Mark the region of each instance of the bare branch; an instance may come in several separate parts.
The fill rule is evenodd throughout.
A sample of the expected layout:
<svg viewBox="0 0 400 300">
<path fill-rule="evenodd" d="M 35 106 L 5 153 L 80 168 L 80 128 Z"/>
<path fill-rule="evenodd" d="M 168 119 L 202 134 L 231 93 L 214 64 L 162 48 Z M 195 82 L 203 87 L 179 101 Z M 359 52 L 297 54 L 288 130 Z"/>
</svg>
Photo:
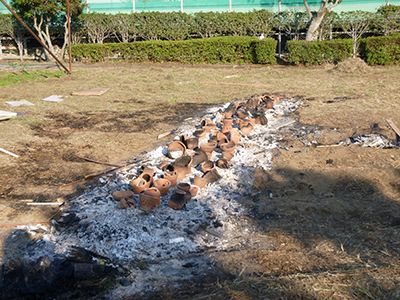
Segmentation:
<svg viewBox="0 0 400 300">
<path fill-rule="evenodd" d="M 307 0 L 303 0 L 307 13 L 308 13 L 309 21 L 311 21 L 313 16 L 312 15 L 311 11 L 308 4 Z"/>
</svg>

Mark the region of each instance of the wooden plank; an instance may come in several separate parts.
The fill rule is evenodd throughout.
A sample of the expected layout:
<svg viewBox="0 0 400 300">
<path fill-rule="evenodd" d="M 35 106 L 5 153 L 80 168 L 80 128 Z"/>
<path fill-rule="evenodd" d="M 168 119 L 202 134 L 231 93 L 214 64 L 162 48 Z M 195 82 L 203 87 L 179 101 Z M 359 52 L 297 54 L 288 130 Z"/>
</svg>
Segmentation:
<svg viewBox="0 0 400 300">
<path fill-rule="evenodd" d="M 386 121 L 388 124 L 392 129 L 395 132 L 396 136 L 396 142 L 399 142 L 400 140 L 400 131 L 396 125 L 389 119 L 386 119 Z"/>
<path fill-rule="evenodd" d="M 92 95 L 99 96 L 103 94 L 108 91 L 109 88 L 104 89 L 102 88 L 99 88 L 95 89 L 83 89 L 75 91 L 72 92 L 71 95 Z"/>
</svg>

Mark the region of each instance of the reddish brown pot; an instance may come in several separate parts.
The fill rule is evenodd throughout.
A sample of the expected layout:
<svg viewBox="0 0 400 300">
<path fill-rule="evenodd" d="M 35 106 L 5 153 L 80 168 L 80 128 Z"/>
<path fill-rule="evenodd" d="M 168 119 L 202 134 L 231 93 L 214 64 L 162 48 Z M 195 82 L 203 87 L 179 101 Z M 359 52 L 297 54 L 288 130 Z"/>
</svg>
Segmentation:
<svg viewBox="0 0 400 300">
<path fill-rule="evenodd" d="M 230 152 L 222 152 L 222 157 L 226 159 L 228 161 L 229 161 L 233 158 L 234 154 Z"/>
<path fill-rule="evenodd" d="M 140 209 L 144 211 L 150 211 L 156 206 L 160 204 L 160 199 L 156 197 L 148 195 L 143 192 L 139 194 L 139 209 Z"/>
<path fill-rule="evenodd" d="M 232 126 L 227 126 L 223 125 L 221 129 L 221 133 L 227 136 L 233 128 Z"/>
<path fill-rule="evenodd" d="M 253 128 L 252 124 L 248 123 L 248 124 L 244 126 L 241 128 L 241 132 L 245 135 L 247 135 L 252 131 L 254 127 Z"/>
<path fill-rule="evenodd" d="M 176 159 L 174 163 L 174 169 L 178 174 L 178 180 L 180 180 L 186 177 L 186 175 L 191 173 L 192 157 L 188 155 L 184 156 L 183 156 Z"/>
<path fill-rule="evenodd" d="M 209 183 L 215 182 L 216 181 L 220 179 L 221 177 L 220 175 L 215 168 L 211 170 L 204 175 L 203 178 L 204 179 Z"/>
<path fill-rule="evenodd" d="M 158 199 L 158 201 L 157 205 L 161 204 L 160 203 L 160 198 L 161 194 L 159 190 L 157 188 L 153 187 L 149 188 L 148 188 L 143 191 L 144 194 L 150 196 L 151 196 Z"/>
<path fill-rule="evenodd" d="M 187 192 L 189 191 L 191 186 L 190 185 L 189 183 L 179 182 L 176 187 L 178 187 L 176 188 L 184 191 Z"/>
<path fill-rule="evenodd" d="M 215 167 L 214 162 L 210 161 L 212 160 L 208 160 L 204 162 L 203 162 L 201 166 L 202 171 L 205 173 L 209 171 L 213 168 Z"/>
<path fill-rule="evenodd" d="M 122 209 L 131 208 L 129 209 L 134 209 L 136 208 L 136 204 L 134 200 L 131 198 L 122 198 L 118 203 L 118 208 Z"/>
<path fill-rule="evenodd" d="M 207 181 L 203 178 L 199 176 L 195 175 L 194 177 L 193 184 L 194 185 L 200 188 L 202 188 L 206 186 L 207 185 Z"/>
<path fill-rule="evenodd" d="M 207 153 L 207 154 L 210 159 L 212 151 L 217 147 L 217 142 L 215 141 L 209 141 L 211 142 L 204 143 L 200 145 L 200 148 Z"/>
<path fill-rule="evenodd" d="M 116 201 L 120 201 L 123 198 L 132 198 L 134 194 L 134 192 L 132 191 L 117 191 L 113 193 L 113 197 Z"/>
<path fill-rule="evenodd" d="M 186 145 L 179 141 L 173 141 L 168 147 L 167 152 L 169 157 L 173 159 L 177 158 L 186 154 Z"/>
<path fill-rule="evenodd" d="M 229 164 L 227 159 L 225 158 L 221 158 L 217 160 L 216 165 L 216 166 L 220 168 L 227 169 L 229 168 Z"/>
<path fill-rule="evenodd" d="M 235 143 L 231 141 L 231 142 L 224 143 L 219 146 L 220 149 L 224 152 L 229 152 L 234 153 L 236 146 L 236 144 Z"/>
<path fill-rule="evenodd" d="M 130 186 L 132 187 L 133 193 L 138 194 L 147 188 L 149 188 L 151 184 L 150 176 L 147 174 L 146 173 L 143 177 L 139 177 L 135 179 L 130 182 Z"/>
<path fill-rule="evenodd" d="M 228 126 L 232 126 L 233 122 L 233 118 L 224 118 L 222 121 L 223 125 Z"/>
<path fill-rule="evenodd" d="M 168 170 L 164 172 L 164 179 L 166 179 L 170 181 L 171 183 L 171 187 L 175 187 L 177 183 L 178 178 L 178 174 L 175 170 L 173 171 L 168 171 Z"/>
<path fill-rule="evenodd" d="M 249 116 L 249 112 L 243 108 L 241 106 L 237 111 L 237 113 L 236 111 L 238 117 L 241 118 L 245 118 Z"/>
<path fill-rule="evenodd" d="M 173 209 L 177 210 L 181 210 L 186 202 L 185 198 L 186 192 L 178 189 L 177 189 L 175 190 L 174 190 L 168 202 L 168 206 Z"/>
<path fill-rule="evenodd" d="M 163 196 L 167 195 L 169 190 L 171 186 L 171 182 L 167 179 L 160 178 L 155 180 L 154 179 L 153 185 L 154 183 L 154 187 L 158 189 L 160 191 L 160 195 Z"/>
<path fill-rule="evenodd" d="M 147 174 L 151 177 L 153 177 L 155 172 L 153 169 L 147 166 L 141 166 L 139 172 L 140 175 L 138 176 L 142 176 L 146 174 Z"/>
<path fill-rule="evenodd" d="M 192 197 L 196 196 L 196 195 L 198 191 L 199 187 L 195 186 L 191 186 L 190 191 L 189 191 Z"/>
<path fill-rule="evenodd" d="M 201 139 L 205 138 L 206 134 L 206 130 L 202 128 L 201 129 L 197 129 L 195 132 L 195 135 L 200 139 Z"/>
<path fill-rule="evenodd" d="M 192 155 L 192 166 L 194 167 L 196 167 L 200 164 L 208 159 L 207 153 L 203 150 L 201 149 L 196 149 L 194 153 Z"/>
</svg>

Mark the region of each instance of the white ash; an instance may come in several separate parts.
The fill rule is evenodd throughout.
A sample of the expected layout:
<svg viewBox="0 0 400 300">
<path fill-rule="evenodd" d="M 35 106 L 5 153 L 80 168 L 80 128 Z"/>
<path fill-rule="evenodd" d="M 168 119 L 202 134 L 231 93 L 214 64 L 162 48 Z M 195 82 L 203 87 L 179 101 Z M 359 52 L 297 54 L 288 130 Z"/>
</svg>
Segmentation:
<svg viewBox="0 0 400 300">
<path fill-rule="evenodd" d="M 58 231 L 52 229 L 44 234 L 45 241 L 54 245 L 55 253 L 65 253 L 69 246 L 78 246 L 107 257 L 113 262 L 128 265 L 135 260 L 148 260 L 153 261 L 184 256 L 191 253 L 198 253 L 202 248 L 215 247 L 219 249 L 226 249 L 249 242 L 244 238 L 252 229 L 232 221 L 233 216 L 249 215 L 251 209 L 243 203 L 243 198 L 250 198 L 253 194 L 253 173 L 256 168 L 267 170 L 272 168 L 272 155 L 270 150 L 280 145 L 281 136 L 274 126 L 284 120 L 301 105 L 301 100 L 291 99 L 283 99 L 266 113 L 268 126 L 256 125 L 252 132 L 237 144 L 234 157 L 229 161 L 230 169 L 218 169 L 221 179 L 199 190 L 183 210 L 172 210 L 167 203 L 172 190 L 167 196 L 161 197 L 161 204 L 148 213 L 137 209 L 118 209 L 117 203 L 112 196 L 113 192 L 120 190 L 130 190 L 129 181 L 137 177 L 139 167 L 146 165 L 155 170 L 154 178 L 160 178 L 163 173 L 158 167 L 162 161 L 173 161 L 166 156 L 167 145 L 152 150 L 141 156 L 141 160 L 136 162 L 126 169 L 121 170 L 114 174 L 108 174 L 97 181 L 97 186 L 70 202 L 68 207 L 62 209 L 65 214 L 75 214 L 79 221 L 75 224 Z M 199 124 L 201 120 L 191 120 L 190 124 L 183 125 L 177 131 L 177 139 L 181 135 L 193 136 L 195 124 Z M 136 275 L 135 288 L 139 290 L 141 286 L 139 278 L 145 278 L 149 272 L 164 272 L 153 265 L 146 271 L 131 270 Z M 220 106 L 209 110 L 202 118 L 217 121 L 221 119 Z M 198 166 L 182 181 L 191 183 L 194 175 L 203 175 Z M 211 159 L 215 162 L 221 155 L 220 150 L 216 148 Z M 169 261 L 162 265 L 171 269 L 180 263 Z M 138 205 L 139 197 L 135 194 L 134 199 Z M 199 143 L 207 141 L 208 136 Z"/>
</svg>

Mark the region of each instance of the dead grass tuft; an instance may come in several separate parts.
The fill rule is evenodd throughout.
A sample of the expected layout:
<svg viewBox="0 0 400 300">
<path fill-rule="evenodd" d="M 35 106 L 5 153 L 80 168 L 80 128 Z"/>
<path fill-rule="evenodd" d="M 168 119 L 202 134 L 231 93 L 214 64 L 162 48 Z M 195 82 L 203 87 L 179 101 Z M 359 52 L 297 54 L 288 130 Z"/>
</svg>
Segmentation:
<svg viewBox="0 0 400 300">
<path fill-rule="evenodd" d="M 349 58 L 337 64 L 331 71 L 333 71 L 341 73 L 360 74 L 364 74 L 372 71 L 371 67 L 369 67 L 361 58 L 355 57 L 357 58 Z"/>
</svg>

